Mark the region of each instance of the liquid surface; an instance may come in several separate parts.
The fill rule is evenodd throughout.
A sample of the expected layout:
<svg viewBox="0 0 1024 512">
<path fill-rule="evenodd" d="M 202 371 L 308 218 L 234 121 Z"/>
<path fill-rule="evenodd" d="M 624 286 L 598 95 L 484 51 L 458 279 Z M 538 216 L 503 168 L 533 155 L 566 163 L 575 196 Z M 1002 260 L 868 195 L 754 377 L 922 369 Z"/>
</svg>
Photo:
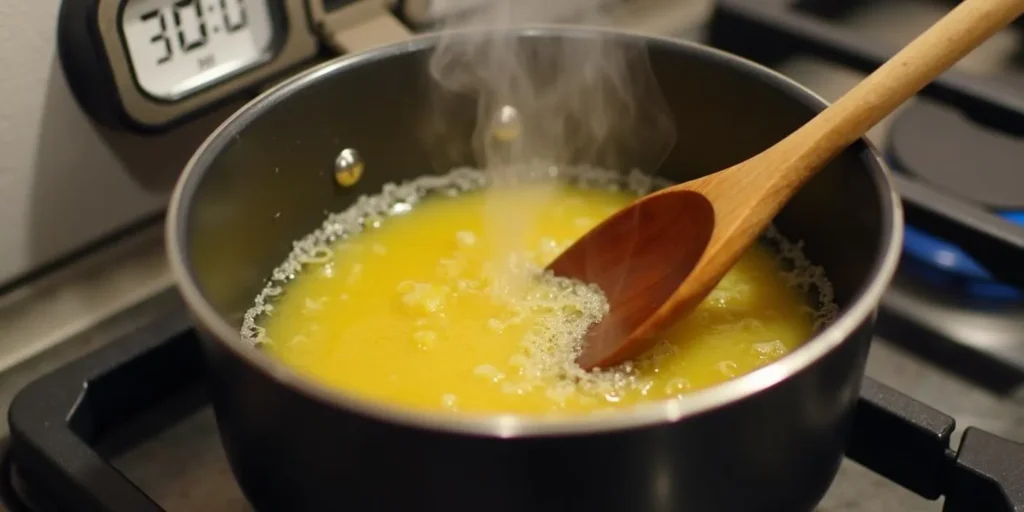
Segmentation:
<svg viewBox="0 0 1024 512">
<path fill-rule="evenodd" d="M 261 346 L 277 359 L 316 381 L 384 402 L 416 408 L 481 413 L 533 414 L 600 409 L 677 396 L 722 382 L 777 360 L 809 338 L 821 314 L 811 307 L 806 290 L 807 276 L 792 271 L 774 251 L 758 245 L 745 255 L 695 313 L 668 331 L 660 345 L 632 364 L 596 372 L 585 372 L 573 363 L 583 331 L 608 310 L 601 290 L 538 273 L 567 245 L 637 196 L 628 192 L 563 185 L 524 185 L 466 192 L 453 197 L 432 197 L 373 222 L 364 231 L 316 252 L 282 289 L 274 291 L 256 320 Z"/>
</svg>

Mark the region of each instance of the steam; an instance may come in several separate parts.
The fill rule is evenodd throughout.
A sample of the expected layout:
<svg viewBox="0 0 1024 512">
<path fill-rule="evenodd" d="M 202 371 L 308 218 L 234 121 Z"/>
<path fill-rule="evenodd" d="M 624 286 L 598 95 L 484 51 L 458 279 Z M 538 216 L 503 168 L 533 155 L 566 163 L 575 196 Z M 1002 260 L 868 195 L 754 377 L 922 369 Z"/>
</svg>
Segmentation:
<svg viewBox="0 0 1024 512">
<path fill-rule="evenodd" d="M 441 27 L 440 40 L 429 60 L 430 76 L 440 91 L 475 98 L 476 110 L 472 141 L 473 156 L 479 167 L 489 173 L 492 189 L 515 184 L 549 167 L 584 166 L 623 171 L 638 169 L 653 174 L 674 145 L 675 131 L 671 115 L 651 69 L 645 44 L 610 33 L 575 30 L 565 24 L 606 25 L 611 21 L 605 8 L 614 2 L 598 0 L 434 0 L 439 11 L 464 13 Z M 526 231 L 543 221 L 524 211 L 511 212 L 488 206 L 486 228 L 496 256 L 512 260 L 494 262 L 511 271 L 500 286 L 512 294 L 521 293 L 529 278 L 513 270 L 522 267 L 516 255 L 538 248 L 523 246 Z M 547 194 L 555 188 L 551 187 L 535 189 L 537 194 Z M 562 31 L 551 31 L 555 24 L 563 24 Z"/>
<path fill-rule="evenodd" d="M 610 20 L 605 10 L 609 0 L 434 0 L 439 11 L 465 13 L 442 26 L 441 39 L 428 64 L 434 82 L 444 90 L 475 95 L 477 104 L 473 149 L 478 165 L 508 179 L 512 168 L 540 163 L 555 165 L 583 164 L 622 170 L 635 167 L 656 167 L 672 148 L 675 134 L 668 108 L 651 72 L 645 47 L 614 37 L 580 35 L 564 37 L 515 37 L 514 28 L 550 26 L 561 22 L 603 26 Z"/>
</svg>

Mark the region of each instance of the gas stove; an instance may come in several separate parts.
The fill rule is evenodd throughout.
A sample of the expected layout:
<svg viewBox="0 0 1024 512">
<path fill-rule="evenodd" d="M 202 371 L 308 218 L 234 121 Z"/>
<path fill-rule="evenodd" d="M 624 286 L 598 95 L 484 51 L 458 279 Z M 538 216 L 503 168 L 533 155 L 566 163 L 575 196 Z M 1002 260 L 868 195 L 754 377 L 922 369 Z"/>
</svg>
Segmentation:
<svg viewBox="0 0 1024 512">
<path fill-rule="evenodd" d="M 1024 175 L 1018 173 L 1024 157 L 1024 69 L 1021 58 L 1021 27 L 1014 27 L 965 59 L 964 63 L 870 133 L 891 164 L 907 209 L 908 235 L 900 271 L 883 302 L 847 459 L 817 512 L 900 511 L 1024 511 L 1024 362 L 1024 278 L 1015 265 L 1024 255 Z M 9 414 L 10 435 L 0 451 L 0 511 L 250 511 L 228 468 L 203 386 L 203 371 L 184 306 L 169 284 L 157 221 L 145 224 L 94 264 L 63 294 L 103 302 L 112 296 L 125 297 L 87 328 L 80 329 L 0 372 L 0 401 L 18 393 Z M 809 86 L 828 100 L 837 97 L 950 5 L 940 0 L 674 0 L 625 0 L 614 21 L 624 28 L 701 41 L 755 59 Z M 434 12 L 410 0 L 403 5 L 406 21 L 427 28 Z M 19 307 L 40 324 L 54 323 L 46 307 Z M 49 302 L 61 303 L 60 286 L 46 286 Z M 948 239 L 969 240 L 966 248 Z"/>
</svg>

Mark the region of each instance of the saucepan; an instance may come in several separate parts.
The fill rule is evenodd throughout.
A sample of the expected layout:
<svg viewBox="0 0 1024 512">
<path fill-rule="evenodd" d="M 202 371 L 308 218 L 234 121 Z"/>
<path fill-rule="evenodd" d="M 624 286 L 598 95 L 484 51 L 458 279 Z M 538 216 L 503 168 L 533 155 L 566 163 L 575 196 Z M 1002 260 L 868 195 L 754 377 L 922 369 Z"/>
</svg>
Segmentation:
<svg viewBox="0 0 1024 512">
<path fill-rule="evenodd" d="M 319 226 L 327 212 L 342 211 L 362 195 L 377 193 L 383 185 L 475 163 L 470 145 L 476 114 L 473 100 L 454 96 L 440 103 L 429 91 L 428 60 L 441 35 L 428 34 L 344 56 L 290 78 L 245 106 L 217 129 L 197 151 L 180 178 L 169 209 L 168 250 L 176 282 L 202 335 L 212 401 L 221 437 L 234 474 L 250 501 L 258 510 L 447 510 L 534 511 L 556 510 L 809 511 L 819 502 L 836 474 L 846 446 L 880 300 L 898 265 L 902 233 L 902 209 L 881 157 L 866 139 L 856 142 L 813 179 L 777 217 L 774 224 L 788 239 L 803 240 L 805 255 L 824 268 L 833 285 L 840 315 L 800 348 L 764 368 L 678 400 L 652 403 L 612 415 L 541 418 L 513 416 L 467 417 L 411 411 L 332 390 L 300 376 L 239 339 L 243 315 L 297 239 Z M 628 45 L 643 47 L 676 128 L 676 144 L 654 173 L 672 181 L 685 181 L 729 166 L 763 150 L 810 119 L 826 103 L 804 87 L 760 65 L 699 44 L 605 29 L 566 26 L 501 30 L 493 34 L 539 50 L 556 43 Z M 361 178 L 349 188 L 335 185 L 334 158 L 345 149 L 357 150 L 365 165 Z M 441 119 L 446 129 L 443 142 L 426 135 Z"/>
</svg>

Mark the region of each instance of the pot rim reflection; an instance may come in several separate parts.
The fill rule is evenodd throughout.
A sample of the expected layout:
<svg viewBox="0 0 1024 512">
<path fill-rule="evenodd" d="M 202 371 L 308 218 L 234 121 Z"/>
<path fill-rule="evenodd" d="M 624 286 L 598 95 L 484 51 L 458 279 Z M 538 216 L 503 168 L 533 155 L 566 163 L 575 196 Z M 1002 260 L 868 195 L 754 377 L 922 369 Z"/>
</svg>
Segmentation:
<svg viewBox="0 0 1024 512">
<path fill-rule="evenodd" d="M 188 237 L 187 221 L 193 196 L 211 164 L 230 141 L 268 109 L 326 76 L 405 53 L 427 50 L 437 44 L 441 35 L 433 33 L 352 55 L 339 57 L 285 80 L 245 105 L 220 125 L 195 152 L 180 177 L 171 198 L 166 227 L 166 243 L 171 271 L 179 291 L 200 325 L 238 357 L 284 385 L 318 401 L 385 422 L 452 433 L 497 437 L 523 437 L 599 433 L 674 422 L 734 403 L 787 379 L 840 346 L 857 327 L 874 314 L 897 268 L 902 246 L 903 220 L 901 203 L 888 169 L 873 144 L 864 138 L 857 142 L 880 197 L 881 219 L 881 257 L 874 263 L 867 282 L 831 324 L 783 358 L 737 378 L 675 398 L 652 401 L 605 412 L 538 415 L 480 414 L 417 410 L 359 396 L 344 389 L 332 388 L 306 377 L 252 347 L 241 338 L 240 332 L 218 314 L 194 282 L 191 264 L 187 259 Z M 802 85 L 760 64 L 698 43 L 596 27 L 533 27 L 503 30 L 513 37 L 618 38 L 654 46 L 667 45 L 676 50 L 716 62 L 787 92 L 806 105 L 818 111 L 828 105 L 825 100 Z"/>
</svg>

